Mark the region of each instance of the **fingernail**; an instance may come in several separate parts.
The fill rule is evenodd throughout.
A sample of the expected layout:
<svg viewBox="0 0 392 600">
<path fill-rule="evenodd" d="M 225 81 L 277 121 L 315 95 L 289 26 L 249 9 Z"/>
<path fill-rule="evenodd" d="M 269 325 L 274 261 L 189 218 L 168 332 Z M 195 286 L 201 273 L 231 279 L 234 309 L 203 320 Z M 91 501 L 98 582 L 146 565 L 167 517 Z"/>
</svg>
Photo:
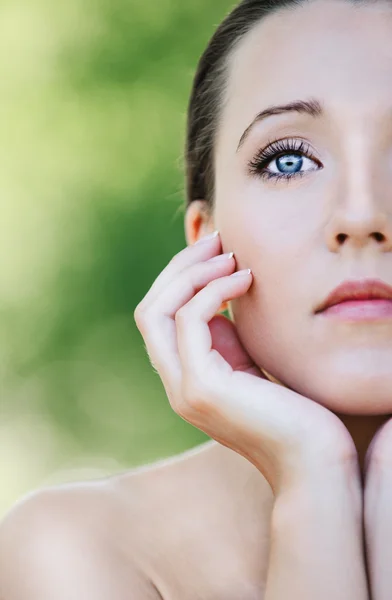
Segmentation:
<svg viewBox="0 0 392 600">
<path fill-rule="evenodd" d="M 239 276 L 243 276 L 248 275 L 252 273 L 251 269 L 248 269 L 244 270 L 238 271 L 232 274 L 231 277 Z"/>
<path fill-rule="evenodd" d="M 217 237 L 219 233 L 219 230 L 217 230 L 211 234 L 208 235 L 203 237 L 194 244 L 195 245 L 205 241 L 213 240 L 212 239 Z"/>
<path fill-rule="evenodd" d="M 232 251 L 231 253 L 223 254 L 216 256 L 210 259 L 208 262 L 221 261 L 225 260 L 230 259 L 234 256 L 234 253 Z"/>
</svg>

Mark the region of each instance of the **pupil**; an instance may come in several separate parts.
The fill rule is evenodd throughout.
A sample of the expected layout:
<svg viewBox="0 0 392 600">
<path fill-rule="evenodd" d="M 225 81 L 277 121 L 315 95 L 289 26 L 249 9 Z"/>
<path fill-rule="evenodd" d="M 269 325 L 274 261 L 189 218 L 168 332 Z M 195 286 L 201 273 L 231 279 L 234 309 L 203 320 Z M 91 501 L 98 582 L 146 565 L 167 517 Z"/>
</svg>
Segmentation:
<svg viewBox="0 0 392 600">
<path fill-rule="evenodd" d="M 300 171 L 303 163 L 303 158 L 300 156 L 292 154 L 293 155 L 285 155 L 277 159 L 277 164 L 278 168 L 287 173 L 291 173 Z"/>
</svg>

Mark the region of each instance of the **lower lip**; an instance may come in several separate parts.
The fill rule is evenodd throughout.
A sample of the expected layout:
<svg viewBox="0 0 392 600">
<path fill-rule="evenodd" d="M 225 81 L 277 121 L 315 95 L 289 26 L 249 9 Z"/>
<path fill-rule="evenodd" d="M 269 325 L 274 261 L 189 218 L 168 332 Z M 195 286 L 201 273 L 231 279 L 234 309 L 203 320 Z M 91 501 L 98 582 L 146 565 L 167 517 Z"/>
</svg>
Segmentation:
<svg viewBox="0 0 392 600">
<path fill-rule="evenodd" d="M 355 300 L 345 301 L 330 307 L 319 313 L 325 316 L 333 317 L 348 321 L 374 321 L 392 318 L 392 300 L 382 299 L 375 299 L 371 300 Z"/>
</svg>

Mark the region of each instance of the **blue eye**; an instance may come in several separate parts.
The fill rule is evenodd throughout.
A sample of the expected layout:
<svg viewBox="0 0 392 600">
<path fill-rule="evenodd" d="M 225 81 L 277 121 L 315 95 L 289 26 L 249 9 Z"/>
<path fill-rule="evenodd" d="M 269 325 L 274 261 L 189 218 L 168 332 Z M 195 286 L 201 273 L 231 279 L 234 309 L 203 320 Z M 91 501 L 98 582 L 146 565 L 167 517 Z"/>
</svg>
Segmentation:
<svg viewBox="0 0 392 600">
<path fill-rule="evenodd" d="M 264 149 L 260 150 L 248 165 L 250 175 L 255 175 L 261 178 L 273 179 L 277 180 L 282 179 L 289 180 L 293 177 L 300 177 L 311 171 L 317 170 L 321 165 L 309 152 L 309 146 L 302 141 L 294 140 L 280 140 L 272 143 Z M 313 167 L 317 164 L 316 168 Z"/>
<path fill-rule="evenodd" d="M 294 173 L 300 171 L 304 161 L 302 156 L 293 154 L 290 155 L 288 154 L 276 159 L 277 170 L 282 173 Z"/>
</svg>

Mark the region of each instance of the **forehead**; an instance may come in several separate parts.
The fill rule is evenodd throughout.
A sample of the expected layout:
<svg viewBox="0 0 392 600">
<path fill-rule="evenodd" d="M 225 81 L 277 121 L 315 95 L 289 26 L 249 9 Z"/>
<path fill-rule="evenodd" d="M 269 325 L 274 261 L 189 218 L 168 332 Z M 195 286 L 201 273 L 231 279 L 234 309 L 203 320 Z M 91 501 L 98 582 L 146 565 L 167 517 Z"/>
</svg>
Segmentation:
<svg viewBox="0 0 392 600">
<path fill-rule="evenodd" d="M 392 6 L 383 1 L 361 5 L 341 0 L 314 0 L 298 7 L 279 10 L 261 21 L 243 38 L 230 58 L 228 69 L 228 82 L 222 117 L 224 123 L 230 122 L 229 132 L 236 129 L 236 134 L 241 133 L 255 115 L 267 106 L 312 97 L 318 98 L 332 111 L 341 111 L 355 103 L 370 111 L 385 104 L 390 107 L 392 103 Z"/>
</svg>

